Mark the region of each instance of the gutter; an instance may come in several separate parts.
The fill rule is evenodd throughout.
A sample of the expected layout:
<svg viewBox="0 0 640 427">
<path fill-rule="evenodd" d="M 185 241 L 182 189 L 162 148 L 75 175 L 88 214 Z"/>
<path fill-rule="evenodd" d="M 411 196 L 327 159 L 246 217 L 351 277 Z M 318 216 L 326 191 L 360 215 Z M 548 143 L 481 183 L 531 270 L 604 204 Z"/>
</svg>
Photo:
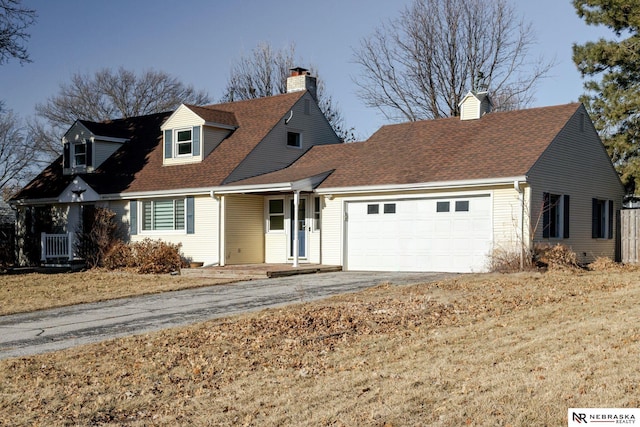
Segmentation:
<svg viewBox="0 0 640 427">
<path fill-rule="evenodd" d="M 318 194 L 330 194 L 334 195 L 338 194 L 357 193 L 380 192 L 405 191 L 452 189 L 498 185 L 507 185 L 512 186 L 514 182 L 527 182 L 527 176 L 510 177 L 485 179 L 433 182 L 405 184 L 391 184 L 364 186 L 342 187 L 335 187 L 319 188 L 314 191 Z"/>
</svg>

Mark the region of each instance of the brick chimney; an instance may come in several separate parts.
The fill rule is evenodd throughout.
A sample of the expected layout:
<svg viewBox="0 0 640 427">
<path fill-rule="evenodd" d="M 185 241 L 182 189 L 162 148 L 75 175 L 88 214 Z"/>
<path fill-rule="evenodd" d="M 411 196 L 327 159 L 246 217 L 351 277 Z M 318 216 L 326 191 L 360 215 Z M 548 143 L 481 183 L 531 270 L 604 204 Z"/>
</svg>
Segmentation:
<svg viewBox="0 0 640 427">
<path fill-rule="evenodd" d="M 290 68 L 291 73 L 287 80 L 287 93 L 307 90 L 312 95 L 314 99 L 317 99 L 317 81 L 315 77 L 311 76 L 309 70 L 300 67 Z"/>
</svg>

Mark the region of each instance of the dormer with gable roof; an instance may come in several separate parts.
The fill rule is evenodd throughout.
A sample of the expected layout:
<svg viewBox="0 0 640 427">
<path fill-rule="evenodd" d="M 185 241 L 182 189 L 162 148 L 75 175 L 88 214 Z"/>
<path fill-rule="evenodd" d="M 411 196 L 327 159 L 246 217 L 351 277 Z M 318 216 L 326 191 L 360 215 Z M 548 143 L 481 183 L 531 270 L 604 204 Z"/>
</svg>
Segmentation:
<svg viewBox="0 0 640 427">
<path fill-rule="evenodd" d="M 115 122 L 98 123 L 84 120 L 77 120 L 65 134 L 62 139 L 63 145 L 63 175 L 72 175 L 82 173 L 92 173 L 107 159 L 124 144 L 128 142 L 127 134 L 125 128 L 121 129 Z"/>
<path fill-rule="evenodd" d="M 218 110 L 214 108 L 182 104 L 167 120 L 161 127 L 163 138 L 163 165 L 171 165 L 201 162 L 209 154 L 238 127 L 236 119 L 232 112 Z"/>
</svg>

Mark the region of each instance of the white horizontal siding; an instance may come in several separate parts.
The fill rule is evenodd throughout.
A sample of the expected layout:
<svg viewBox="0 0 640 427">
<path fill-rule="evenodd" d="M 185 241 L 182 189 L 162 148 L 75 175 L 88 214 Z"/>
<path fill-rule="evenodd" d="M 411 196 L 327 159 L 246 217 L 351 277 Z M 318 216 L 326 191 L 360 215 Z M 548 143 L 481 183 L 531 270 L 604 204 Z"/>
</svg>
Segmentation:
<svg viewBox="0 0 640 427">
<path fill-rule="evenodd" d="M 174 244 L 181 244 L 181 251 L 184 257 L 192 261 L 198 262 L 202 262 L 206 265 L 215 264 L 219 264 L 218 250 L 219 252 L 218 227 L 218 201 L 214 198 L 207 196 L 194 197 L 194 234 L 178 233 L 161 233 L 157 232 L 149 233 L 141 233 L 131 236 L 131 241 L 136 242 L 148 238 L 155 240 L 159 239 Z M 122 218 L 127 225 L 129 222 L 129 205 L 127 200 L 125 206 L 115 208 L 118 212 L 122 212 Z"/>
<path fill-rule="evenodd" d="M 343 239 L 342 230 L 344 222 L 343 205 L 343 200 L 339 198 L 330 199 L 324 196 L 324 207 L 321 214 L 321 237 L 322 241 L 321 248 L 321 263 L 328 265 L 343 265 Z"/>
<path fill-rule="evenodd" d="M 600 256 L 614 258 L 616 250 L 616 239 L 592 239 L 592 199 L 613 200 L 615 213 L 621 208 L 624 190 L 605 150 L 592 125 L 584 108 L 580 108 L 567 124 L 529 173 L 529 180 L 532 189 L 531 200 L 532 226 L 539 219 L 538 226 L 534 228 L 534 238 L 536 242 L 554 244 L 559 243 L 569 246 L 578 256 L 580 261 L 589 262 Z M 553 194 L 570 196 L 570 234 L 568 239 L 543 239 L 542 215 L 541 211 L 544 191 Z M 617 217 L 614 223 L 614 231 L 617 226 Z"/>
<path fill-rule="evenodd" d="M 262 196 L 235 196 L 225 196 L 226 223 L 225 228 L 225 264 L 242 264 L 263 263 L 265 259 L 264 250 L 265 246 L 264 239 L 264 200 Z"/>
</svg>

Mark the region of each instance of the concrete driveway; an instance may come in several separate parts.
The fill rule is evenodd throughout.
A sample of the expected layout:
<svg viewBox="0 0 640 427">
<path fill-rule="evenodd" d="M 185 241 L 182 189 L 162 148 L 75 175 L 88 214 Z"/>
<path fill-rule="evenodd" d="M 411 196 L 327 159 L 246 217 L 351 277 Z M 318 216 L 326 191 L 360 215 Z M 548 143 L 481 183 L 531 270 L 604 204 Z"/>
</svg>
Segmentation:
<svg viewBox="0 0 640 427">
<path fill-rule="evenodd" d="M 6 316 L 0 316 L 0 359 L 32 355 L 128 335 L 138 334 L 271 307 L 320 299 L 338 294 L 358 291 L 387 282 L 400 285 L 405 284 L 429 282 L 452 276 L 452 274 L 434 273 L 337 272 L 257 280 L 186 290 L 101 302 Z"/>
</svg>

